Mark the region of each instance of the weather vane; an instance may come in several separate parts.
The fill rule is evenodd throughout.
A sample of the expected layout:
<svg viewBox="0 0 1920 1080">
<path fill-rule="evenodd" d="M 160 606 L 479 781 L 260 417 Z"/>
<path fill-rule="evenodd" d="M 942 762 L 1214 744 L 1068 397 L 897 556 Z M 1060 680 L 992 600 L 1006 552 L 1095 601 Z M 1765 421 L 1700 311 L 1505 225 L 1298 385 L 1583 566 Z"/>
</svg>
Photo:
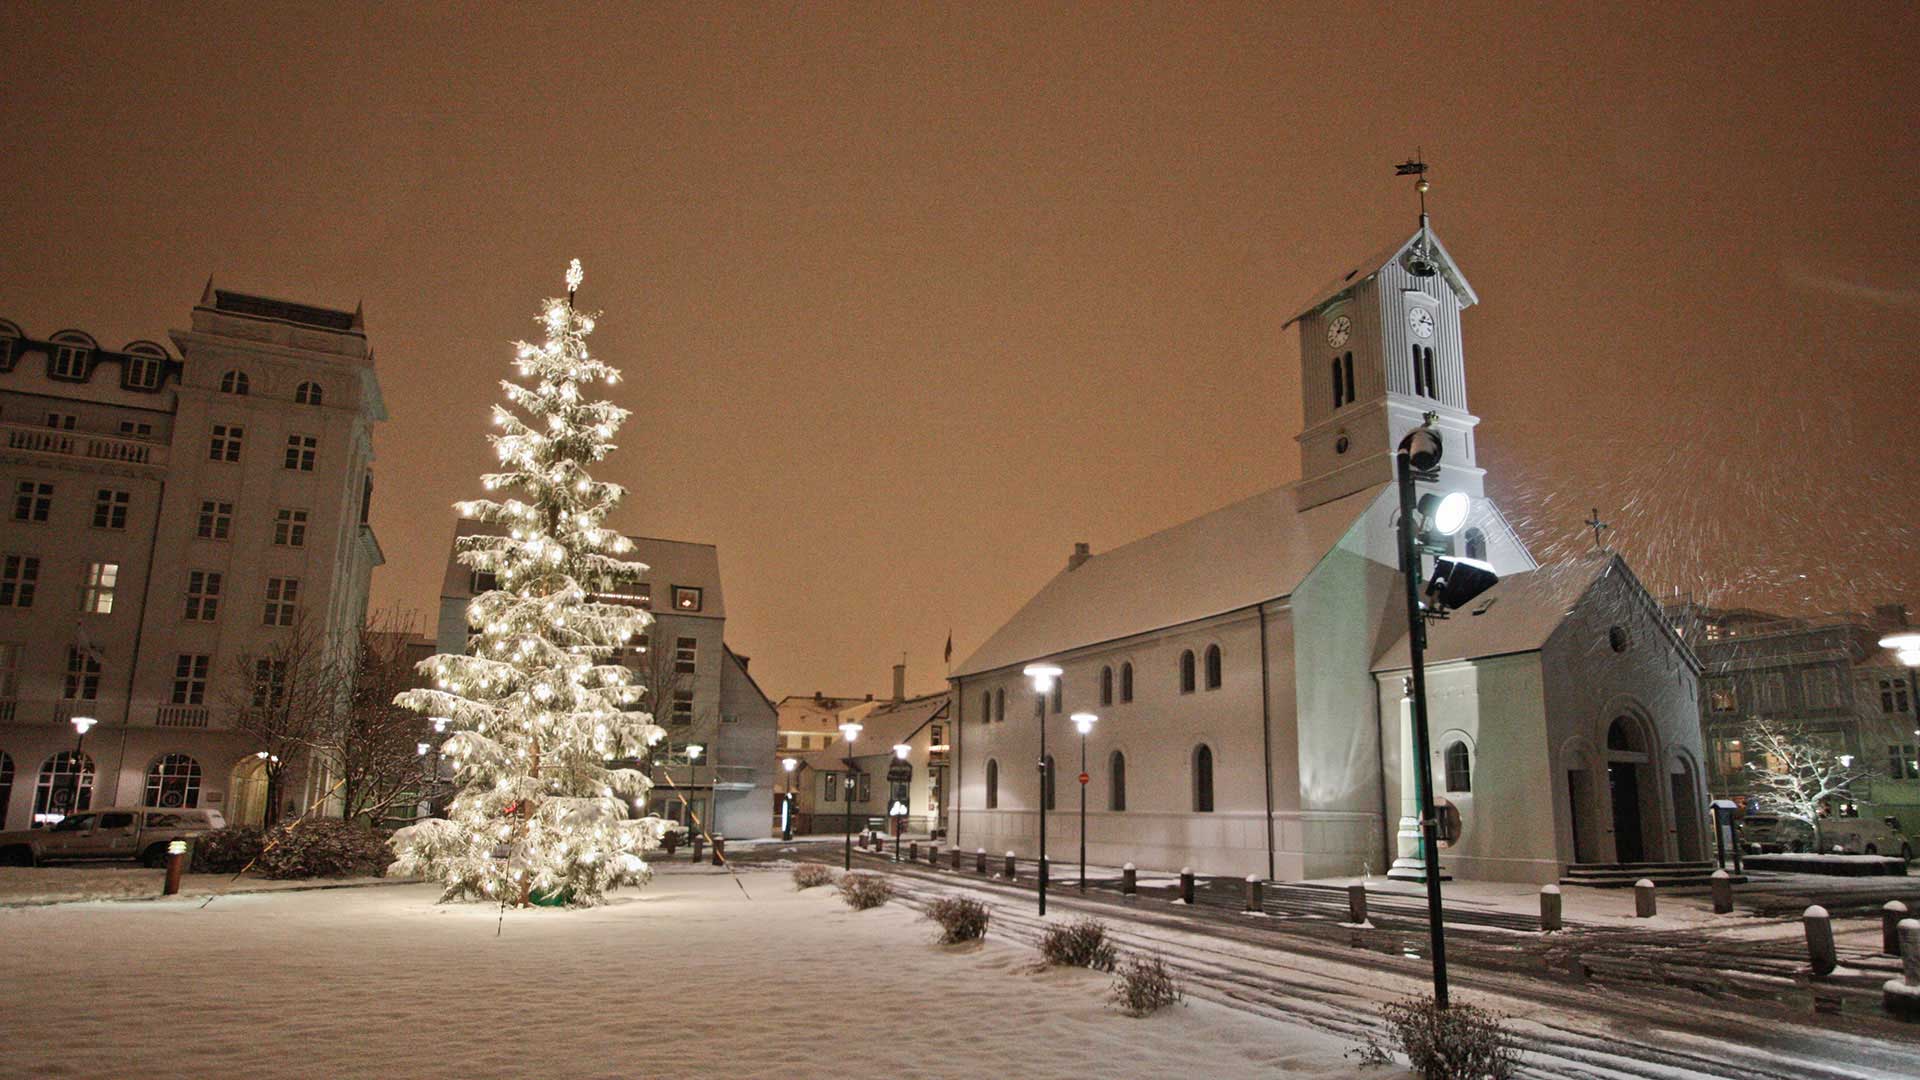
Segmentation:
<svg viewBox="0 0 1920 1080">
<path fill-rule="evenodd" d="M 1428 231 L 1428 218 L 1425 197 L 1430 185 L 1426 176 L 1429 166 L 1424 162 L 1422 153 L 1416 149 L 1416 154 L 1396 166 L 1395 176 L 1415 176 L 1415 189 L 1418 194 L 1420 209 L 1420 234 L 1413 248 L 1408 252 L 1405 264 L 1408 271 L 1416 277 L 1431 277 L 1437 272 L 1437 265 L 1430 253 Z"/>
<path fill-rule="evenodd" d="M 1604 531 L 1611 528 L 1610 524 L 1600 519 L 1597 508 L 1592 509 L 1591 516 L 1584 523 L 1594 531 L 1594 540 L 1597 550 L 1603 553 L 1609 552 L 1603 537 Z"/>
</svg>

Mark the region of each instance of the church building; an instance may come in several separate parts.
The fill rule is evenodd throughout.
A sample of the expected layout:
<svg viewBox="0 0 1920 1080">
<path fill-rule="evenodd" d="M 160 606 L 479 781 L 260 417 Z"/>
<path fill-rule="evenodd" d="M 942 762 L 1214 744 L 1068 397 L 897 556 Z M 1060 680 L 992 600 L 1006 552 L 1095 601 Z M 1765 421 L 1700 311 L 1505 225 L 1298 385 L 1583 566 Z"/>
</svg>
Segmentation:
<svg viewBox="0 0 1920 1080">
<path fill-rule="evenodd" d="M 1286 324 L 1298 328 L 1304 397 L 1300 479 L 1098 555 L 1079 545 L 1063 570 L 955 670 L 949 843 L 1035 856 L 1044 811 L 1054 860 L 1078 847 L 1076 711 L 1099 716 L 1087 743 L 1087 855 L 1092 862 L 1293 880 L 1417 870 L 1404 585 L 1397 563 L 1395 449 L 1409 432 L 1427 423 L 1445 444 L 1434 492 L 1463 491 L 1474 500 L 1468 522 L 1448 540 L 1455 554 L 1490 564 L 1502 581 L 1429 630 L 1426 657 L 1434 790 L 1457 833 L 1442 854 L 1443 872 L 1454 877 L 1543 883 L 1601 873 L 1616 863 L 1683 863 L 1705 859 L 1705 808 L 1696 699 L 1700 667 L 1621 558 L 1605 553 L 1540 567 L 1485 492 L 1468 398 L 1460 315 L 1479 299 L 1423 217 L 1420 229 L 1319 289 Z M 1065 676 L 1040 700 L 1021 669 L 1037 661 L 1059 665 Z M 1040 725 L 1047 725 L 1048 760 L 1041 762 Z"/>
</svg>

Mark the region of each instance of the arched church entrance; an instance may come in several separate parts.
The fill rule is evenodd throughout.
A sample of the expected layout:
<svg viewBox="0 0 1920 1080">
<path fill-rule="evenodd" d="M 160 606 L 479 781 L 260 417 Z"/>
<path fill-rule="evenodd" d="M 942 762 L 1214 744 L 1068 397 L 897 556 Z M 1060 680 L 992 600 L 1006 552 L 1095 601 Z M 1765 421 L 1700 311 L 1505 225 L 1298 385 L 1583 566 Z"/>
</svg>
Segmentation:
<svg viewBox="0 0 1920 1080">
<path fill-rule="evenodd" d="M 1664 860 L 1659 791 L 1652 767 L 1654 760 L 1645 726 L 1636 718 L 1622 714 L 1612 721 L 1607 731 L 1605 754 L 1612 818 L 1616 863 L 1638 863 Z"/>
</svg>

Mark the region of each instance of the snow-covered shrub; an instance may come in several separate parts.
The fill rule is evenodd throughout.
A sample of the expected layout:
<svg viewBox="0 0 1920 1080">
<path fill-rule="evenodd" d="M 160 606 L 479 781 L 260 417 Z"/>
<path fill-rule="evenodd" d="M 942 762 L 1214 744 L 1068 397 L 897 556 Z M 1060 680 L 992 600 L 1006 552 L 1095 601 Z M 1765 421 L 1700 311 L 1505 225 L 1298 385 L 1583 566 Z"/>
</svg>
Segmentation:
<svg viewBox="0 0 1920 1080">
<path fill-rule="evenodd" d="M 939 924 L 943 932 L 940 939 L 941 944 L 956 944 L 980 939 L 986 934 L 990 919 L 989 909 L 979 901 L 963 897 L 941 897 L 928 904 L 925 914 L 926 918 Z"/>
<path fill-rule="evenodd" d="M 264 841 L 264 833 L 261 829 L 245 826 L 235 826 L 210 832 L 194 839 L 191 846 L 191 871 L 197 873 L 238 873 L 259 857 Z"/>
<path fill-rule="evenodd" d="M 1413 1070 L 1428 1080 L 1508 1080 L 1516 1074 L 1520 1049 L 1500 1015 L 1471 1005 L 1452 1003 L 1447 1009 L 1439 1009 L 1431 998 L 1418 997 L 1381 1006 L 1388 1030 L 1384 1044 L 1377 1035 L 1368 1034 L 1356 1054 L 1362 1062 L 1391 1065 L 1394 1052 L 1404 1056 Z"/>
<path fill-rule="evenodd" d="M 838 888 L 844 901 L 855 910 L 865 910 L 883 905 L 892 897 L 893 891 L 890 881 L 881 875 L 866 873 L 846 873 L 839 879 Z"/>
<path fill-rule="evenodd" d="M 1117 957 L 1116 947 L 1107 938 L 1107 930 L 1103 922 L 1090 918 L 1081 918 L 1067 924 L 1048 928 L 1041 940 L 1040 949 L 1045 960 L 1052 965 L 1085 967 L 1101 971 L 1110 971 L 1115 968 Z"/>
<path fill-rule="evenodd" d="M 801 864 L 792 870 L 792 879 L 798 891 L 831 884 L 834 882 L 834 873 L 829 867 L 819 864 Z"/>
<path fill-rule="evenodd" d="M 1157 956 L 1131 956 L 1119 965 L 1110 994 L 1111 1000 L 1130 1016 L 1143 1017 L 1183 999 L 1183 992 L 1180 984 Z"/>
<path fill-rule="evenodd" d="M 267 835 L 267 846 L 261 853 L 255 868 L 267 877 L 277 879 L 379 875 L 393 858 L 387 835 L 352 823 L 333 819 L 303 819 L 273 828 Z"/>
</svg>

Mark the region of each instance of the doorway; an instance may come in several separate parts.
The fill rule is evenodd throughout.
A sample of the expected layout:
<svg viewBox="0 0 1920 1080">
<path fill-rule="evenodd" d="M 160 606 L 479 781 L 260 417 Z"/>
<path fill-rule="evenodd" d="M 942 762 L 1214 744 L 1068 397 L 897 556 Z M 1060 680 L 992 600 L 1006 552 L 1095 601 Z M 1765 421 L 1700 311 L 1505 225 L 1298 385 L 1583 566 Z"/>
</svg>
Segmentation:
<svg viewBox="0 0 1920 1080">
<path fill-rule="evenodd" d="M 1608 771 L 1616 846 L 1616 861 L 1622 863 L 1638 863 L 1646 861 L 1642 836 L 1638 774 L 1638 764 L 1625 761 L 1614 761 L 1609 763 Z"/>
<path fill-rule="evenodd" d="M 1705 812 L 1696 795 L 1691 763 L 1683 760 L 1676 763 L 1671 778 L 1678 856 L 1682 861 L 1699 862 L 1707 858 L 1703 834 L 1703 816 Z"/>
</svg>

